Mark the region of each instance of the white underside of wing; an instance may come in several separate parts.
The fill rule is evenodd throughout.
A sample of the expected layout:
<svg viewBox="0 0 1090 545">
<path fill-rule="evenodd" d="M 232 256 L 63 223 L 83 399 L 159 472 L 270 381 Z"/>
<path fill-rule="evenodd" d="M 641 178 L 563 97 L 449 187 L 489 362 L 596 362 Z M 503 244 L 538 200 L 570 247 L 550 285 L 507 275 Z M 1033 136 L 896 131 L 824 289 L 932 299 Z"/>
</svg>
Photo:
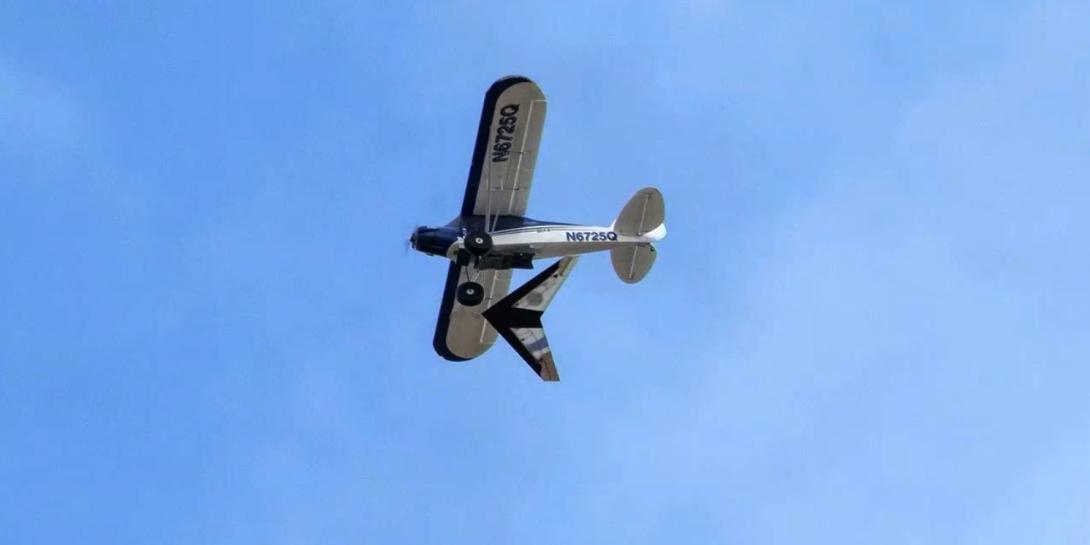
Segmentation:
<svg viewBox="0 0 1090 545">
<path fill-rule="evenodd" d="M 512 276 L 512 270 L 493 270 L 477 271 L 470 267 L 462 271 L 459 280 L 459 284 L 472 280 L 482 284 L 486 294 L 484 301 L 480 304 L 470 307 L 462 305 L 455 300 L 450 315 L 450 323 L 447 331 L 446 342 L 448 349 L 456 355 L 468 359 L 472 359 L 486 352 L 495 342 L 496 332 L 481 315 L 483 311 L 507 294 Z"/>
<path fill-rule="evenodd" d="M 509 87 L 497 98 L 488 135 L 488 139 L 474 213 L 488 217 L 507 215 L 525 215 L 547 109 L 544 94 L 533 81 L 526 81 Z"/>
</svg>

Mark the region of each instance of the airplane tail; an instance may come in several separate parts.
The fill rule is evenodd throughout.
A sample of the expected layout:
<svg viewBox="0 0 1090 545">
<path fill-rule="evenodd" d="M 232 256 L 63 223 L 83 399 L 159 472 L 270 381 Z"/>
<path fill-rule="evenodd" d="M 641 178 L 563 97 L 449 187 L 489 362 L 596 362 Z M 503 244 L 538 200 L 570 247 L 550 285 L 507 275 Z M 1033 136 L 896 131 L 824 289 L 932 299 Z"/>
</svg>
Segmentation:
<svg viewBox="0 0 1090 545">
<path fill-rule="evenodd" d="M 665 218 L 665 206 L 663 197 L 660 191 L 653 187 L 647 187 L 638 191 L 627 203 L 611 226 L 611 230 L 622 236 L 632 236 L 641 237 L 649 241 L 631 245 L 620 246 L 611 250 L 611 262 L 616 273 L 621 280 L 627 283 L 636 283 L 643 279 L 650 270 L 656 258 L 656 249 L 650 241 L 661 240 L 666 235 Z"/>
</svg>

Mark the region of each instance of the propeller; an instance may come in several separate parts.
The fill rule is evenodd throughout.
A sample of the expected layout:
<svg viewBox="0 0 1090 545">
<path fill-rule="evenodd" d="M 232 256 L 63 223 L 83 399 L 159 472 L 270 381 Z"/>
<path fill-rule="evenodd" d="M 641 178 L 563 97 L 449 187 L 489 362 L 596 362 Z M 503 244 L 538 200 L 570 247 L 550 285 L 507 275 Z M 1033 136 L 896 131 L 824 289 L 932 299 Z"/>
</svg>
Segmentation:
<svg viewBox="0 0 1090 545">
<path fill-rule="evenodd" d="M 403 248 L 403 255 L 408 255 L 410 249 L 413 249 L 414 245 L 416 232 L 421 227 L 420 224 L 413 224 L 410 236 L 405 240 Z"/>
</svg>

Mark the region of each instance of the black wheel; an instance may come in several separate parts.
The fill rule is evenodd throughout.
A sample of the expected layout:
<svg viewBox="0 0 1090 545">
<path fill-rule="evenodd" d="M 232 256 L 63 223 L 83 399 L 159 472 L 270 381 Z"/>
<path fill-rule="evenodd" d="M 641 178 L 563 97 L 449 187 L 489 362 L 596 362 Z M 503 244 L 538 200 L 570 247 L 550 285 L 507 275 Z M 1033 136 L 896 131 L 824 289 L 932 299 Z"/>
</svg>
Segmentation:
<svg viewBox="0 0 1090 545">
<path fill-rule="evenodd" d="M 475 282 L 467 282 L 458 286 L 456 294 L 456 298 L 459 303 L 465 306 L 475 306 L 481 303 L 484 298 L 483 286 Z"/>
<path fill-rule="evenodd" d="M 492 238 L 486 233 L 478 233 L 474 232 L 467 235 L 464 242 L 465 248 L 474 255 L 479 256 L 486 254 L 492 249 Z"/>
</svg>

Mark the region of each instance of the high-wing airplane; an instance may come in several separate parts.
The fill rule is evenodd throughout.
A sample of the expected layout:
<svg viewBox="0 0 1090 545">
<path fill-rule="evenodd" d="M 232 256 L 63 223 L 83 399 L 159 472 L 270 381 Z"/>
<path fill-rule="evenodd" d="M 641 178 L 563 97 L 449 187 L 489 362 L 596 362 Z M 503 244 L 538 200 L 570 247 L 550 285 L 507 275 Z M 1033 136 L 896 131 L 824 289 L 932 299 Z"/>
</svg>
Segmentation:
<svg viewBox="0 0 1090 545">
<path fill-rule="evenodd" d="M 654 243 L 666 236 L 664 197 L 652 186 L 637 191 L 610 226 L 592 226 L 537 220 L 525 217 L 546 111 L 546 100 L 540 88 L 526 77 L 512 76 L 497 80 L 486 92 L 463 203 L 459 215 L 443 227 L 419 227 L 411 234 L 410 245 L 420 252 L 450 259 L 433 345 L 439 355 L 450 361 L 465 361 L 481 355 L 491 347 L 499 333 L 543 380 L 556 381 L 558 376 L 540 318 L 576 263 L 578 254 L 609 250 L 614 270 L 625 283 L 636 283 L 646 276 L 656 258 Z M 512 269 L 531 269 L 533 259 L 562 257 L 509 295 Z"/>
</svg>

